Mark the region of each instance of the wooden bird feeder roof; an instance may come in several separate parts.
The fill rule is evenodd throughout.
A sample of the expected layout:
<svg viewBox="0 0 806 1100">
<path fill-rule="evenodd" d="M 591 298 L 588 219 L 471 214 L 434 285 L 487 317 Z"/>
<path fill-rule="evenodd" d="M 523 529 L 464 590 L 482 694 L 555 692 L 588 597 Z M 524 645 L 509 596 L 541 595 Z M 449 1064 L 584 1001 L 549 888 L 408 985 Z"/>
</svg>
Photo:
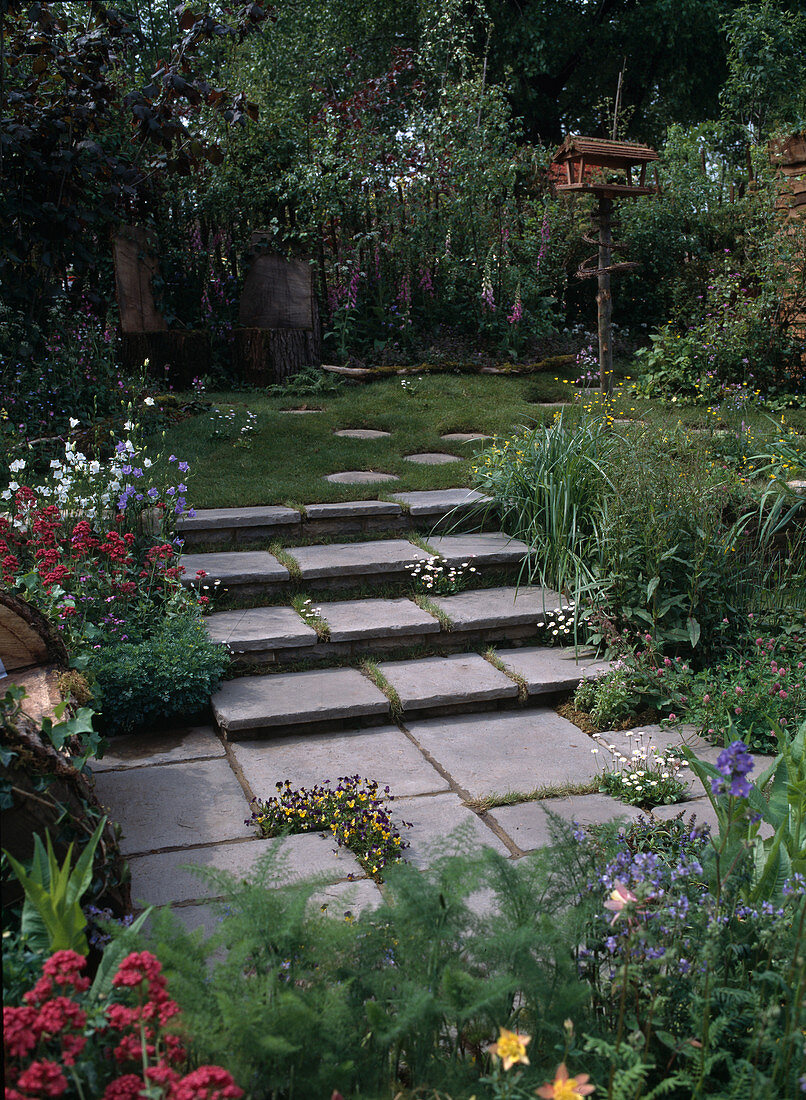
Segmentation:
<svg viewBox="0 0 806 1100">
<path fill-rule="evenodd" d="M 569 135 L 554 155 L 550 169 L 550 177 L 559 192 L 588 192 L 607 197 L 626 197 L 658 193 L 659 189 L 656 166 L 654 186 L 646 184 L 646 169 L 648 164 L 659 159 L 657 152 L 646 145 L 573 135 Z M 603 179 L 601 170 L 626 173 L 623 181 L 613 182 Z M 638 168 L 638 180 L 633 180 L 633 171 Z"/>
</svg>

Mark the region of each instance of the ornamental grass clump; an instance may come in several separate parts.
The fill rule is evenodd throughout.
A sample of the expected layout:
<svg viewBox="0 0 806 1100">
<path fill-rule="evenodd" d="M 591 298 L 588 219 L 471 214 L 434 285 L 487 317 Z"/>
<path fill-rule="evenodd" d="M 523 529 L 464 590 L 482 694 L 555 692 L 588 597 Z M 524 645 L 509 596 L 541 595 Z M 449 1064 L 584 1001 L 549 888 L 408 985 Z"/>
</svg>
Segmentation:
<svg viewBox="0 0 806 1100">
<path fill-rule="evenodd" d="M 263 801 L 254 798 L 252 814 L 245 823 L 254 826 L 262 837 L 273 837 L 284 833 L 329 832 L 337 842 L 353 852 L 361 866 L 373 877 L 379 877 L 387 863 L 401 861 L 403 850 L 409 846 L 390 817 L 386 804 L 393 800 L 388 785 L 380 795 L 378 782 L 355 776 L 338 778 L 335 788 L 329 780 L 310 788 L 293 789 L 289 780 L 276 783 L 278 795 Z M 399 826 L 410 828 L 410 823 L 400 820 Z"/>
</svg>

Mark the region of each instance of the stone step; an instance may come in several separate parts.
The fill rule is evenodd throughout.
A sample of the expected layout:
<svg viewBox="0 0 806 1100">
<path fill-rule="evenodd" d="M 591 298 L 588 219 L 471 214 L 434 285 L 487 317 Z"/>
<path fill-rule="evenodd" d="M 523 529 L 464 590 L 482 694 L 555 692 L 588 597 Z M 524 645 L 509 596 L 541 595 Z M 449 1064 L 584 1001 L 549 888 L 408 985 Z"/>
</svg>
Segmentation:
<svg viewBox="0 0 806 1100">
<path fill-rule="evenodd" d="M 321 601 L 316 604 L 317 615 L 328 625 L 328 636 L 321 637 L 290 607 L 268 607 L 218 612 L 204 620 L 212 640 L 228 644 L 238 664 L 266 664 L 342 659 L 346 660 L 365 653 L 387 653 L 424 645 L 445 652 L 463 650 L 477 644 L 491 642 L 513 644 L 533 639 L 539 629 L 552 620 L 552 616 L 560 607 L 560 596 L 539 586 L 518 588 L 513 586 L 465 591 L 453 596 L 433 597 L 433 602 L 447 618 L 440 620 L 417 605 L 412 598 Z"/>
<path fill-rule="evenodd" d="M 295 576 L 268 551 L 237 550 L 184 554 L 179 562 L 184 569 L 183 583 L 213 586 L 218 583 L 226 592 L 240 594 L 282 592 L 291 582 L 318 590 L 325 590 L 392 582 L 407 582 L 410 569 L 415 563 L 427 561 L 430 554 L 403 538 L 347 543 L 334 543 L 292 547 L 286 552 L 297 565 Z M 451 564 L 470 562 L 476 570 L 520 567 L 529 551 L 527 545 L 500 533 L 439 536 L 428 542 Z"/>
<path fill-rule="evenodd" d="M 201 546 L 236 546 L 279 537 L 287 542 L 304 542 L 318 538 L 388 531 L 455 529 L 472 522 L 477 527 L 485 516 L 493 517 L 492 499 L 475 490 L 463 488 L 457 489 L 394 493 L 391 500 L 368 500 L 311 504 L 299 509 L 276 505 L 229 508 L 198 509 L 194 516 L 182 516 L 178 522 L 178 530 L 186 549 Z"/>
<path fill-rule="evenodd" d="M 295 733 L 315 733 L 347 726 L 384 724 L 396 716 L 407 722 L 411 718 L 448 715 L 518 706 L 523 701 L 518 682 L 474 652 L 378 664 L 386 693 L 367 676 L 352 667 L 242 677 L 225 683 L 212 699 L 213 714 L 225 738 L 233 741 Z M 533 671 L 528 700 L 567 689 L 586 675 L 591 675 L 604 666 L 585 655 L 566 650 L 545 650 L 542 671 L 538 677 L 539 658 L 529 651 L 529 666 Z M 518 672 L 523 663 L 508 657 L 503 662 L 508 671 Z"/>
</svg>

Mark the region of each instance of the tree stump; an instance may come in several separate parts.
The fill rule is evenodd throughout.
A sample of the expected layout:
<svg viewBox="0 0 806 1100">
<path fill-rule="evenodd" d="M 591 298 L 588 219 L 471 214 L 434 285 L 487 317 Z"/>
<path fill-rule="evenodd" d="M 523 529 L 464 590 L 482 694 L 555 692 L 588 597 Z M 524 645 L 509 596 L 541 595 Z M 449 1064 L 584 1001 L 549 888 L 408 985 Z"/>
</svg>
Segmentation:
<svg viewBox="0 0 806 1100">
<path fill-rule="evenodd" d="M 177 389 L 188 389 L 194 378 L 209 373 L 211 365 L 210 334 L 205 331 L 176 329 L 159 332 L 124 333 L 121 338 L 121 364 L 130 374 L 142 370 L 145 360 L 149 360 L 147 371 L 149 376 Z"/>
<path fill-rule="evenodd" d="M 318 365 L 318 356 L 314 333 L 310 330 L 242 328 L 235 331 L 235 367 L 238 376 L 251 385 L 264 386 L 283 382 L 305 366 Z"/>
</svg>

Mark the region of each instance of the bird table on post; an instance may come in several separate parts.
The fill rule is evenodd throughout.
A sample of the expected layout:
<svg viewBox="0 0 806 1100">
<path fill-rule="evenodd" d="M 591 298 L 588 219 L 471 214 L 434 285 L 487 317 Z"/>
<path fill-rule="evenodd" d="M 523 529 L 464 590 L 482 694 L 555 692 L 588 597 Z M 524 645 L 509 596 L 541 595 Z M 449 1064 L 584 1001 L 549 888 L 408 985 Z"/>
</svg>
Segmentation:
<svg viewBox="0 0 806 1100">
<path fill-rule="evenodd" d="M 612 251 L 623 251 L 625 247 L 612 241 L 614 199 L 660 193 L 657 170 L 654 164 L 654 185 L 646 182 L 646 170 L 649 163 L 658 160 L 658 154 L 647 146 L 635 143 L 569 135 L 554 155 L 550 168 L 550 178 L 557 193 L 593 194 L 599 200 L 591 221 L 598 230 L 597 236 L 583 234 L 583 241 L 598 246 L 598 252 L 584 260 L 576 273 L 579 278 L 598 278 L 597 300 L 600 386 L 603 394 L 612 394 L 613 384 L 612 301 L 610 280 L 611 274 L 635 269 L 639 265 L 628 261 L 612 263 Z M 634 179 L 634 169 L 639 177 Z"/>
</svg>

